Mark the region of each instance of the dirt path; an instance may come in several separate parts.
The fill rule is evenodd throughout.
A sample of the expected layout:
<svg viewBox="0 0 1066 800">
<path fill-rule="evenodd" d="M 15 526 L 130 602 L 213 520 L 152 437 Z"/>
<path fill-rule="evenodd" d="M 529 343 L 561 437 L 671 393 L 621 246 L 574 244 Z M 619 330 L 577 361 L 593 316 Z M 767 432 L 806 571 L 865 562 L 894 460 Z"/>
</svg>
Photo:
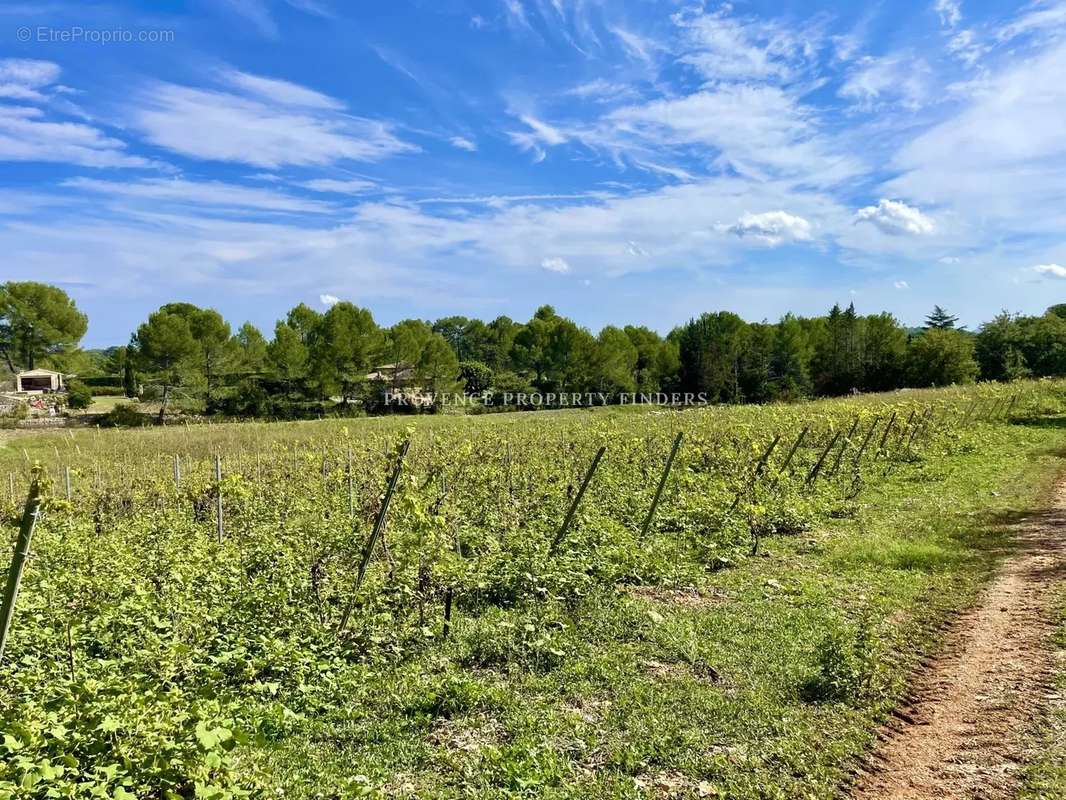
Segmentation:
<svg viewBox="0 0 1066 800">
<path fill-rule="evenodd" d="M 1013 797 L 1018 788 L 1019 770 L 1026 760 L 1026 747 L 1032 747 L 1032 723 L 1049 702 L 1058 699 L 1054 692 L 1055 653 L 1051 638 L 1055 630 L 1053 607 L 1056 588 L 1066 574 L 1066 484 L 1064 480 L 1058 487 L 1052 509 L 1028 515 L 1016 524 L 1019 550 L 1009 557 L 976 606 L 951 625 L 944 653 L 928 665 L 914 687 L 914 701 L 902 709 L 881 733 L 881 744 L 860 775 L 853 797 L 857 800 L 999 799 Z"/>
</svg>

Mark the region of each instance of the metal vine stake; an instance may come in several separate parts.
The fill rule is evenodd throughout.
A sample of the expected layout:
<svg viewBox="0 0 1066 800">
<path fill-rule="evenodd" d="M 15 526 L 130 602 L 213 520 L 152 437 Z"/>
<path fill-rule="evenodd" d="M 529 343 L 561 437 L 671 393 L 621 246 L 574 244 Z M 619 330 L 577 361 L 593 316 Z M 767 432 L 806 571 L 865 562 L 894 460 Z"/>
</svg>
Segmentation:
<svg viewBox="0 0 1066 800">
<path fill-rule="evenodd" d="M 0 661 L 2 661 L 14 612 L 17 597 L 26 561 L 29 554 L 32 535 L 39 515 L 41 503 L 39 479 L 36 475 L 32 481 L 23 514 L 13 556 L 4 590 L 3 599 L 0 605 Z"/>
</svg>

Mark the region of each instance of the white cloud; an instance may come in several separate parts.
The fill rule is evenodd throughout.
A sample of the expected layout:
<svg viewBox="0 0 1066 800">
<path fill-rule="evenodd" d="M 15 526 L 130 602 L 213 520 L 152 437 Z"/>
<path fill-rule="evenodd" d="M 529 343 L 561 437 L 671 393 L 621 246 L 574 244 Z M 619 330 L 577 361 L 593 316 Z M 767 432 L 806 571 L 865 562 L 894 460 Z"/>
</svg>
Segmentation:
<svg viewBox="0 0 1066 800">
<path fill-rule="evenodd" d="M 378 186 L 372 181 L 356 178 L 352 179 L 314 179 L 303 182 L 299 185 L 317 192 L 344 194 L 362 194 L 377 190 Z"/>
<path fill-rule="evenodd" d="M 868 206 L 861 209 L 855 215 L 855 222 L 869 222 L 887 234 L 896 235 L 902 234 L 917 235 L 926 235 L 932 233 L 936 227 L 934 221 L 918 209 L 899 201 L 881 199 L 876 206 Z"/>
<path fill-rule="evenodd" d="M 1066 211 L 1060 201 L 1066 180 L 1066 84 L 1047 77 L 1066 74 L 1066 41 L 1060 41 L 1032 55 L 1022 54 L 1007 62 L 1000 70 L 968 85 L 953 115 L 907 139 L 888 165 L 901 173 L 885 185 L 882 192 L 944 207 L 962 224 L 996 242 L 1006 234 L 1045 233 L 1059 235 L 1066 225 Z"/>
<path fill-rule="evenodd" d="M 958 25 L 962 18 L 960 0 L 935 0 L 934 9 L 940 17 L 941 24 L 946 27 L 952 28 Z"/>
<path fill-rule="evenodd" d="M 521 114 L 517 117 L 531 130 L 516 132 L 509 132 L 508 135 L 512 141 L 523 150 L 531 151 L 535 154 L 537 162 L 543 160 L 546 154 L 544 147 L 555 146 L 567 142 L 567 136 L 555 127 L 527 114 Z"/>
<path fill-rule="evenodd" d="M 449 139 L 449 143 L 454 147 L 470 152 L 476 152 L 478 148 L 476 142 L 462 136 L 454 136 Z"/>
<path fill-rule="evenodd" d="M 900 290 L 908 290 L 910 287 L 907 281 L 903 280 L 896 280 L 893 285 L 895 289 Z"/>
<path fill-rule="evenodd" d="M 8 58 L 0 60 L 0 97 L 21 100 L 37 101 L 45 99 L 38 89 L 54 84 L 61 72 L 59 65 L 48 61 L 30 59 Z"/>
<path fill-rule="evenodd" d="M 858 161 L 848 153 L 838 152 L 831 142 L 821 137 L 814 116 L 786 91 L 776 86 L 740 84 L 723 84 L 712 90 L 706 90 L 675 99 L 661 99 L 641 105 L 624 106 L 607 115 L 604 126 L 591 137 L 583 135 L 587 142 L 624 150 L 635 143 L 643 146 L 660 157 L 666 147 L 684 148 L 697 145 L 714 147 L 717 152 L 716 164 L 761 179 L 767 172 L 804 177 L 812 183 L 841 180 L 861 170 Z"/>
<path fill-rule="evenodd" d="M 811 239 L 811 225 L 806 219 L 781 210 L 756 214 L 746 213 L 741 216 L 736 223 L 726 228 L 729 232 L 739 237 L 749 236 L 772 246 L 780 245 L 788 241 L 806 241 Z"/>
<path fill-rule="evenodd" d="M 151 143 L 189 157 L 206 160 L 241 162 L 271 169 L 283 165 L 324 165 L 346 160 L 377 161 L 418 148 L 398 139 L 385 123 L 334 111 L 332 99 L 290 83 L 241 74 L 245 94 L 161 83 L 139 94 L 132 112 L 132 123 Z"/>
<path fill-rule="evenodd" d="M 0 81 L 16 83 L 33 87 L 39 87 L 54 83 L 58 78 L 61 72 L 61 67 L 53 62 L 31 59 L 6 58 L 0 60 Z"/>
<path fill-rule="evenodd" d="M 632 85 L 626 83 L 610 81 L 602 78 L 598 78 L 580 84 L 565 92 L 566 95 L 603 102 L 611 102 L 623 100 L 631 100 L 637 97 L 639 93 Z"/>
<path fill-rule="evenodd" d="M 233 70 L 222 73 L 222 79 L 233 86 L 243 90 L 249 95 L 284 106 L 315 108 L 337 110 L 344 106 L 340 101 L 318 92 L 284 80 L 267 78 Z"/>
<path fill-rule="evenodd" d="M 150 162 L 143 158 L 126 154 L 124 142 L 108 136 L 98 129 L 82 123 L 48 121 L 40 109 L 2 105 L 0 109 L 0 161 L 31 161 L 68 163 L 91 167 L 128 167 L 149 166 Z"/>
<path fill-rule="evenodd" d="M 328 307 L 336 304 L 340 302 L 340 298 L 331 294 L 320 294 L 319 299 L 321 304 Z"/>
<path fill-rule="evenodd" d="M 247 22 L 262 36 L 269 39 L 279 39 L 279 29 L 269 7 L 269 0 L 217 0 L 217 5 Z M 334 16 L 330 9 L 316 0 L 285 0 L 286 4 L 293 8 L 306 13 L 328 19 Z"/>
<path fill-rule="evenodd" d="M 1059 279 L 1066 279 L 1066 266 L 1052 263 L 1050 264 L 1037 265 L 1031 268 L 1036 273 Z"/>
<path fill-rule="evenodd" d="M 475 195 L 426 197 L 413 201 L 419 205 L 482 205 L 494 208 L 502 208 L 519 203 L 532 203 L 562 201 L 586 199 L 606 199 L 612 196 L 609 192 L 592 191 L 569 194 L 532 194 L 510 195 Z"/>
<path fill-rule="evenodd" d="M 930 83 L 931 69 L 923 59 L 906 54 L 879 58 L 865 57 L 850 71 L 846 80 L 838 93 L 841 97 L 855 101 L 859 106 L 868 110 L 874 108 L 881 102 L 895 101 L 910 109 L 917 109 L 926 102 L 931 92 Z"/>
<path fill-rule="evenodd" d="M 961 258 L 954 256 L 945 256 L 938 259 L 939 263 L 947 265 L 952 265 L 957 264 L 961 262 Z"/>
<path fill-rule="evenodd" d="M 566 260 L 560 257 L 545 257 L 541 263 L 541 267 L 546 270 L 553 272 L 564 274 L 570 272 L 570 265 Z"/>
<path fill-rule="evenodd" d="M 1066 25 L 1066 3 L 1050 0 L 1038 1 L 1027 5 L 1027 10 L 1011 23 L 1000 28 L 997 38 L 1001 41 L 1008 41 L 1017 37 L 1032 33 L 1041 34 L 1047 34 L 1056 32 Z"/>
<path fill-rule="evenodd" d="M 154 210 L 161 204 L 191 205 L 197 207 L 210 207 L 220 210 L 231 209 L 235 210 L 294 213 L 322 213 L 335 211 L 333 207 L 322 202 L 303 199 L 269 189 L 250 187 L 216 181 L 196 181 L 174 178 L 159 178 L 120 182 L 80 177 L 63 181 L 65 187 L 126 200 L 150 201 Z"/>
<path fill-rule="evenodd" d="M 647 63 L 652 61 L 654 50 L 658 49 L 658 45 L 652 40 L 615 25 L 609 29 L 619 40 L 630 57 Z"/>
<path fill-rule="evenodd" d="M 948 40 L 947 50 L 966 65 L 973 66 L 989 48 L 978 41 L 975 32 L 971 29 L 965 29 L 957 32 Z"/>
<path fill-rule="evenodd" d="M 531 27 L 521 0 L 503 0 L 504 7 L 507 13 L 508 22 L 516 27 L 530 29 Z"/>
<path fill-rule="evenodd" d="M 691 66 L 708 80 L 788 79 L 799 73 L 807 61 L 811 60 L 820 44 L 813 34 L 781 25 L 769 20 L 747 20 L 730 16 L 731 7 L 725 5 L 715 13 L 707 13 L 697 8 L 675 14 L 673 20 L 682 30 L 688 50 L 680 61 Z"/>
</svg>

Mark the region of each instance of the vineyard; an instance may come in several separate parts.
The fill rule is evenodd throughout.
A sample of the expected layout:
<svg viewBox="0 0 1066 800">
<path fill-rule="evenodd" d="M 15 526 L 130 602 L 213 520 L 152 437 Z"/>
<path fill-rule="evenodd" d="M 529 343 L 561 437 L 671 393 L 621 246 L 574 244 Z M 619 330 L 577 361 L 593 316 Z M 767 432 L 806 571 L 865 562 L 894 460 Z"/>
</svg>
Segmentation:
<svg viewBox="0 0 1066 800">
<path fill-rule="evenodd" d="M 996 557 L 1008 516 L 1032 506 L 1056 474 L 1065 434 L 1044 420 L 1066 410 L 1066 384 L 1045 381 L 865 396 L 805 404 L 691 409 L 625 408 L 539 413 L 155 428 L 136 431 L 57 431 L 10 441 L 0 452 L 5 570 L 31 497 L 42 497 L 0 668 L 0 798 L 77 797 L 694 797 L 763 798 L 834 797 L 869 744 L 876 723 L 899 699 L 909 670 L 931 648 L 939 622 L 974 596 Z"/>
</svg>

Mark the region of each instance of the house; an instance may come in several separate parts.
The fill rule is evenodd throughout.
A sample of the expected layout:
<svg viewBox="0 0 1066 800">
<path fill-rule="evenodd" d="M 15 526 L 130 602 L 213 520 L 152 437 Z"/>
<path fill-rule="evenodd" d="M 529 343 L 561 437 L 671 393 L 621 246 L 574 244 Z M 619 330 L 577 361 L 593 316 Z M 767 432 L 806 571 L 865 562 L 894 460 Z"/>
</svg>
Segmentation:
<svg viewBox="0 0 1066 800">
<path fill-rule="evenodd" d="M 385 406 L 400 406 L 424 408 L 433 407 L 434 397 L 415 384 L 417 377 L 413 364 L 404 363 L 379 365 L 365 377 L 368 382 L 381 386 L 381 398 Z"/>
<path fill-rule="evenodd" d="M 64 390 L 64 375 L 58 372 L 42 369 L 34 369 L 15 374 L 16 392 L 25 393 L 59 392 Z"/>
</svg>

